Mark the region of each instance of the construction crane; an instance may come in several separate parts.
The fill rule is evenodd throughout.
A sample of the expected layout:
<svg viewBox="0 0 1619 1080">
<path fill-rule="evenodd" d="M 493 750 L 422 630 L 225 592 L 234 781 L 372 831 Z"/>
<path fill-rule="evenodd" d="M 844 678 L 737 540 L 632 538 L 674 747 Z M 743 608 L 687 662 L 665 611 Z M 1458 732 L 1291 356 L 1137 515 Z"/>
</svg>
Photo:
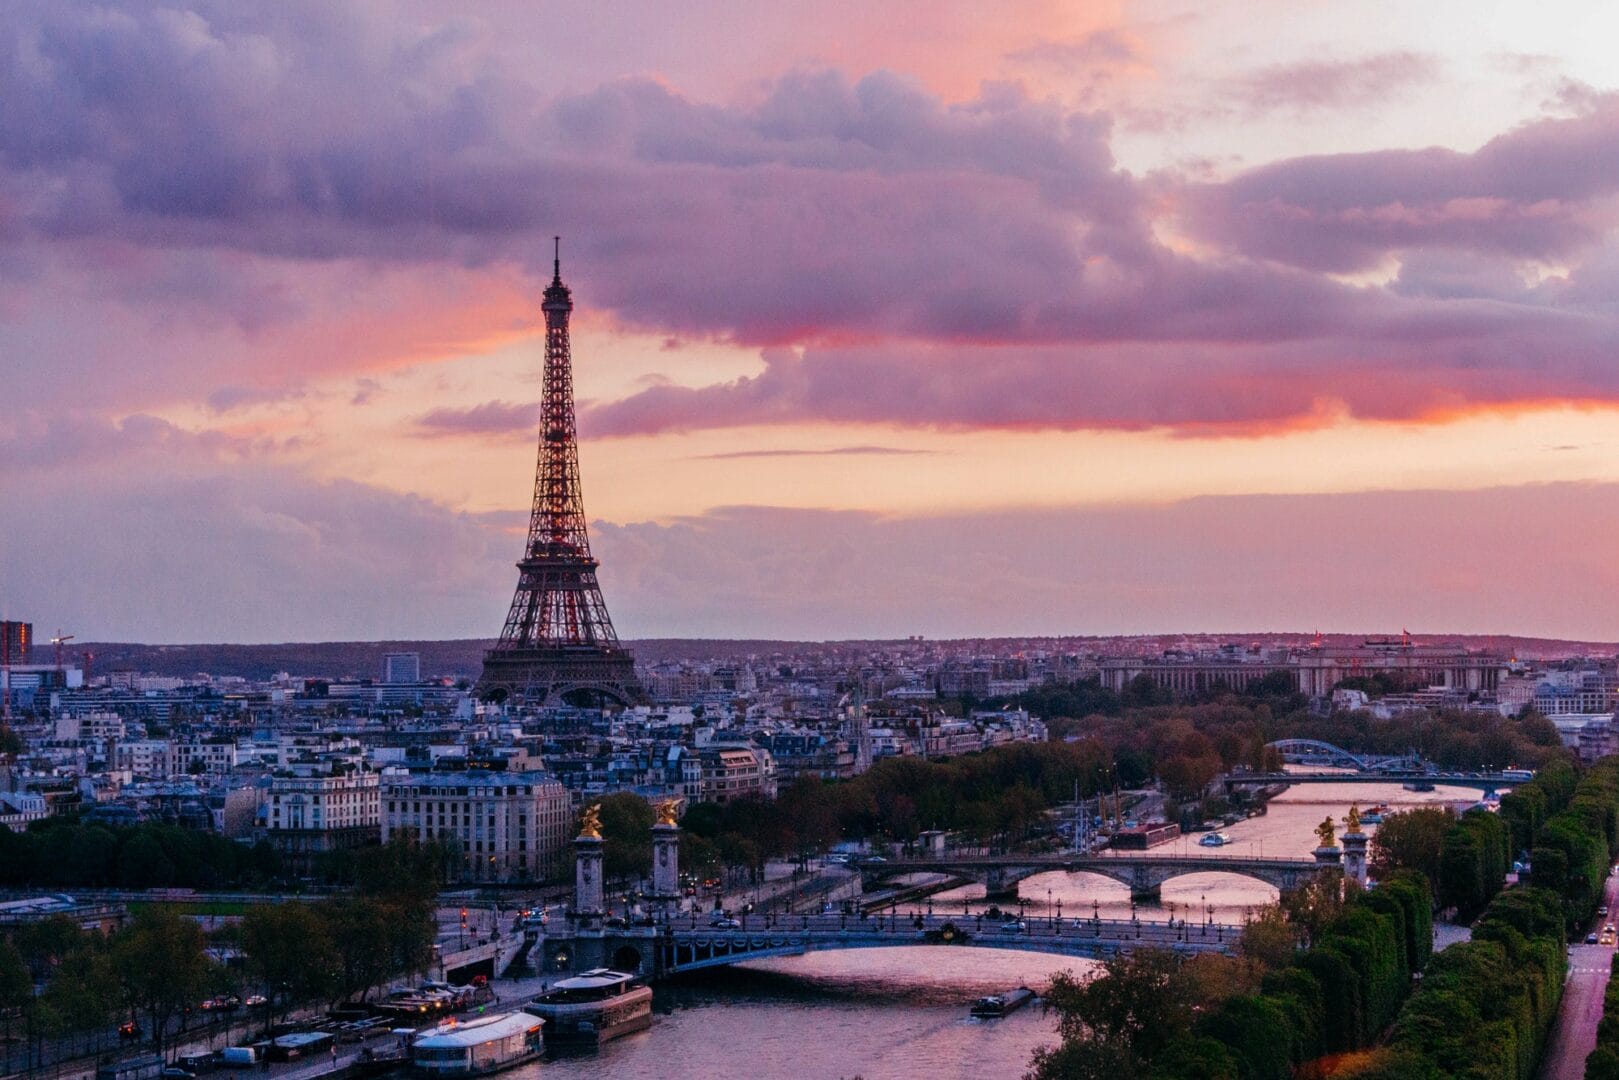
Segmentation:
<svg viewBox="0 0 1619 1080">
<path fill-rule="evenodd" d="M 75 639 L 75 634 L 64 635 L 58 630 L 57 636 L 51 638 L 55 654 L 55 665 L 59 675 L 65 671 L 63 655 L 63 645 Z"/>
</svg>

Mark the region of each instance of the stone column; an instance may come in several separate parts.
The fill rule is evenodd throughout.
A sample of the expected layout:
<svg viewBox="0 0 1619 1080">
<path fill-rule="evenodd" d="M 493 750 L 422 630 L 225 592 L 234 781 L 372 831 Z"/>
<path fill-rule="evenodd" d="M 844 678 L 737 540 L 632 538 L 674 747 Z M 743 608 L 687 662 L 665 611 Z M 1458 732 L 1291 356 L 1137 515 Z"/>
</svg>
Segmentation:
<svg viewBox="0 0 1619 1080">
<path fill-rule="evenodd" d="M 1347 828 L 1341 839 L 1343 847 L 1343 865 L 1346 880 L 1354 880 L 1363 887 L 1368 883 L 1367 852 L 1369 836 L 1362 831 L 1358 806 L 1352 806 L 1346 820 Z"/>
<path fill-rule="evenodd" d="M 678 825 L 660 821 L 652 827 L 652 893 L 659 906 L 669 913 L 678 907 L 681 895 L 679 875 L 679 854 L 680 832 Z"/>
<path fill-rule="evenodd" d="M 576 895 L 574 909 L 578 916 L 599 916 L 603 911 L 604 842 L 600 836 L 581 835 L 574 842 L 576 854 Z"/>
</svg>

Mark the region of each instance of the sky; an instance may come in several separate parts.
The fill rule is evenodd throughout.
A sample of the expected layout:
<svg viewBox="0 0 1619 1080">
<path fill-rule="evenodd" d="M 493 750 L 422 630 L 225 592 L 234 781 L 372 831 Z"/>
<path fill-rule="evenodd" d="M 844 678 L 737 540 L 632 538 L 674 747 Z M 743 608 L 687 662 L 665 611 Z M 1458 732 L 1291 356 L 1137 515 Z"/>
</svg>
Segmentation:
<svg viewBox="0 0 1619 1080">
<path fill-rule="evenodd" d="M 493 637 L 510 602 L 532 481 L 543 344 L 539 303 L 557 233 L 576 306 L 572 336 L 586 509 L 608 603 L 621 636 L 812 638 L 1275 631 L 1502 633 L 1619 640 L 1619 561 L 1610 556 L 1619 503 L 1619 7 L 1598 3 L 1170 1 L 690 2 L 83 3 L 21 0 L 0 25 L 0 614 L 90 640 L 243 641 Z"/>
</svg>

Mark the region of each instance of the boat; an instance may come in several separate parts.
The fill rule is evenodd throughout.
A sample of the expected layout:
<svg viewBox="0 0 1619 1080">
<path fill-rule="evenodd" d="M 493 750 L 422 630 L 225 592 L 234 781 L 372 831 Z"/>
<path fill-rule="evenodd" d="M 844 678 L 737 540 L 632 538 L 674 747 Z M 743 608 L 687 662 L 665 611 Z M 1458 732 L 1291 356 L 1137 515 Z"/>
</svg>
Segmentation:
<svg viewBox="0 0 1619 1080">
<path fill-rule="evenodd" d="M 1021 986 L 1004 994 L 981 997 L 973 1005 L 970 1010 L 971 1016 L 983 1019 L 1000 1018 L 1022 1007 L 1035 999 L 1036 995 L 1031 989 Z"/>
<path fill-rule="evenodd" d="M 546 1039 L 553 1045 L 596 1045 L 620 1036 L 648 1028 L 652 1022 L 652 991 L 646 986 L 637 983 L 634 975 L 598 967 L 561 981 L 524 1007 L 526 1012 L 542 1018 L 547 1022 Z"/>
<path fill-rule="evenodd" d="M 542 1019 L 525 1012 L 513 1012 L 461 1022 L 447 1022 L 413 1039 L 410 1049 L 411 1070 L 418 1076 L 441 1078 L 483 1076 L 533 1060 L 543 1052 Z"/>
<path fill-rule="evenodd" d="M 1231 843 L 1230 837 L 1226 834 L 1222 832 L 1212 832 L 1200 838 L 1199 842 L 1200 846 L 1211 847 L 1220 847 Z"/>
<path fill-rule="evenodd" d="M 1360 814 L 1360 821 L 1364 824 L 1382 824 L 1385 814 L 1389 812 L 1389 807 L 1385 804 L 1381 804 L 1370 807 Z"/>
</svg>

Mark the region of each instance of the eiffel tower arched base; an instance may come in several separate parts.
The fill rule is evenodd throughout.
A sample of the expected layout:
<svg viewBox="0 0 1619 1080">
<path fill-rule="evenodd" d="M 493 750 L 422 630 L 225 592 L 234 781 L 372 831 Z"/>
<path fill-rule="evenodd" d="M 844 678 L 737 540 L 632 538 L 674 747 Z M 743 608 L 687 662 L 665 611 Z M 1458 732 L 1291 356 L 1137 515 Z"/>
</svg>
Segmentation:
<svg viewBox="0 0 1619 1080">
<path fill-rule="evenodd" d="M 498 649 L 486 653 L 482 675 L 474 692 L 480 700 L 541 707 L 572 705 L 611 704 L 625 707 L 643 702 L 646 696 L 636 676 L 631 653 L 622 649 L 587 649 L 576 648 Z"/>
</svg>

